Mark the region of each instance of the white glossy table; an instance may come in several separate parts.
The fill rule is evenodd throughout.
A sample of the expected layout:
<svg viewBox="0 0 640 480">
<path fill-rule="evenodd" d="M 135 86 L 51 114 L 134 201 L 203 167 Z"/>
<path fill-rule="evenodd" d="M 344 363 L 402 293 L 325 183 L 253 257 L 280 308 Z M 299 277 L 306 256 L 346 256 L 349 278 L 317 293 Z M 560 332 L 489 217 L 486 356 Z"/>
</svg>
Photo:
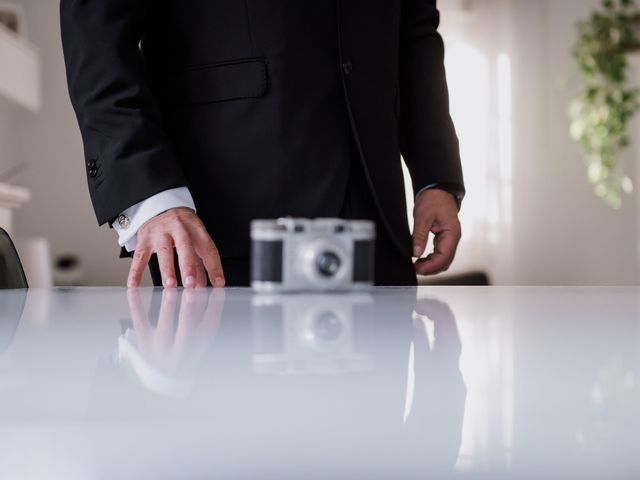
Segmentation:
<svg viewBox="0 0 640 480">
<path fill-rule="evenodd" d="M 258 296 L 245 289 L 182 291 L 91 289 L 0 291 L 0 479 L 266 479 L 559 478 L 640 479 L 640 288 L 426 288 L 416 289 L 378 289 L 369 294 Z"/>
</svg>

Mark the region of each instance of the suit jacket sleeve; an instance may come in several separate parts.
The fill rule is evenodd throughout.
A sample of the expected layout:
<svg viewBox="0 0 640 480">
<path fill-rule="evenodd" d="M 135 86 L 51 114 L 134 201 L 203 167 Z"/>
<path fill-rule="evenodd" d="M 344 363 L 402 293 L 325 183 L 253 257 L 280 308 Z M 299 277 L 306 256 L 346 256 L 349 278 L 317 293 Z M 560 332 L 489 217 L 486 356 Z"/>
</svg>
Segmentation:
<svg viewBox="0 0 640 480">
<path fill-rule="evenodd" d="M 436 7 L 436 0 L 403 0 L 401 23 L 400 56 L 400 144 L 402 153 L 411 175 L 414 189 L 416 193 L 426 186 L 436 184 L 444 186 L 460 198 L 464 193 L 464 187 L 457 135 L 449 111 L 449 98 L 444 66 L 444 48 L 442 39 L 437 30 L 439 23 L 439 13 Z"/>
<path fill-rule="evenodd" d="M 113 221 L 122 211 L 162 191 L 187 185 L 180 165 L 163 130 L 162 121 L 158 106 L 147 84 L 139 46 L 145 30 L 145 16 L 148 0 L 61 0 L 61 29 L 70 96 L 79 122 L 84 144 L 86 168 L 90 194 L 99 225 Z"/>
</svg>

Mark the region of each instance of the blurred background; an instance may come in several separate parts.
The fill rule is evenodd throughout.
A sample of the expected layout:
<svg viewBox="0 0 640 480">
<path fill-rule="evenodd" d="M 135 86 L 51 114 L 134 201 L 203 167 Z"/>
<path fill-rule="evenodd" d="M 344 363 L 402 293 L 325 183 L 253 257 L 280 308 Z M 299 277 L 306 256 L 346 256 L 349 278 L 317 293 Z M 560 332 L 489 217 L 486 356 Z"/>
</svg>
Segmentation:
<svg viewBox="0 0 640 480">
<path fill-rule="evenodd" d="M 453 115 L 460 138 L 468 193 L 462 209 L 463 239 L 451 274 L 484 271 L 495 285 L 637 285 L 640 278 L 639 198 L 636 193 L 622 193 L 618 201 L 592 185 L 599 173 L 589 168 L 578 143 L 570 136 L 570 104 L 586 87 L 572 52 L 579 41 L 578 21 L 590 19 L 593 10 L 603 10 L 602 0 L 439 0 Z M 0 225 L 12 231 L 33 284 L 124 285 L 129 261 L 118 259 L 119 248 L 113 230 L 97 227 L 86 186 L 82 142 L 67 92 L 59 29 L 58 0 L 0 1 Z M 622 189 L 630 192 L 630 182 L 637 183 L 636 163 L 640 161 L 640 126 L 633 120 L 627 125 L 631 145 L 615 156 L 620 169 L 627 176 Z M 640 68 L 635 68 L 631 52 L 629 84 L 640 85 Z"/>
</svg>

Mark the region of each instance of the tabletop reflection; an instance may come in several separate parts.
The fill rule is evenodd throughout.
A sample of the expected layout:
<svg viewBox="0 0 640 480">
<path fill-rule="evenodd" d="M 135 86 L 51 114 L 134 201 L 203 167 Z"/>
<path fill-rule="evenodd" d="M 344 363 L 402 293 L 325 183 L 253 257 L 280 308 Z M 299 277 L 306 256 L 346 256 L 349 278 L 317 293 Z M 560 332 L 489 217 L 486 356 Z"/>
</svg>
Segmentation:
<svg viewBox="0 0 640 480">
<path fill-rule="evenodd" d="M 329 295 L 258 295 L 246 289 L 206 290 L 61 289 L 0 292 L 0 449 L 4 452 L 0 478 L 130 479 L 187 478 L 452 478 L 637 478 L 640 474 L 640 458 L 635 454 L 640 437 L 640 300 L 638 289 L 467 288 L 376 289 L 368 293 Z M 32 475 L 34 464 L 47 475 Z"/>
</svg>

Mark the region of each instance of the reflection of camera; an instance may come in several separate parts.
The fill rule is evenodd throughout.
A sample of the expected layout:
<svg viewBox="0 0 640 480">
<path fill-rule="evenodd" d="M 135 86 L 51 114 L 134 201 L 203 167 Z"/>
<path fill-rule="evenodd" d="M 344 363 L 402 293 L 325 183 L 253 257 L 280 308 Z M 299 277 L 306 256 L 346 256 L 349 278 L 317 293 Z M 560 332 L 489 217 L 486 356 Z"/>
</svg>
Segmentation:
<svg viewBox="0 0 640 480">
<path fill-rule="evenodd" d="M 253 304 L 254 369 L 258 373 L 291 374 L 318 374 L 354 372 L 369 370 L 372 366 L 370 351 L 370 326 L 372 318 L 372 298 L 367 294 L 301 296 L 293 296 L 260 294 L 254 297 Z"/>
<path fill-rule="evenodd" d="M 337 219 L 323 219 L 313 220 L 287 218 L 276 220 L 256 220 L 251 223 L 252 255 L 252 286 L 258 291 L 329 290 L 344 290 L 371 286 L 373 282 L 373 269 L 375 230 L 375 223 L 368 221 L 348 221 Z"/>
</svg>

